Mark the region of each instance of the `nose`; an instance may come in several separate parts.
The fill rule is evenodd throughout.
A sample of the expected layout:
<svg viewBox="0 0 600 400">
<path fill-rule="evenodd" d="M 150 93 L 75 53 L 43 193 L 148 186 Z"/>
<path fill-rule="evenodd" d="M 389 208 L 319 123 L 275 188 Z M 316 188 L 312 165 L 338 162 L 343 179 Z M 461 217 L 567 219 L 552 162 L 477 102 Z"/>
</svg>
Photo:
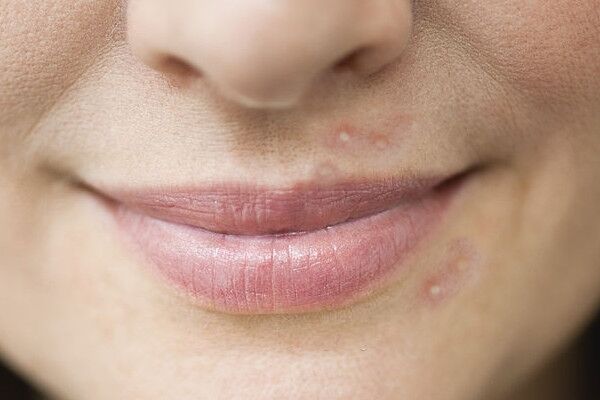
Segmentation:
<svg viewBox="0 0 600 400">
<path fill-rule="evenodd" d="M 342 69 L 352 70 L 358 78 L 370 75 L 398 59 L 408 42 L 412 23 L 411 0 L 144 0 L 130 0 L 128 11 L 128 38 L 134 54 L 152 68 L 165 73 L 205 79 L 225 97 L 247 107 L 260 108 L 285 108 L 293 106 L 324 75 Z"/>
</svg>

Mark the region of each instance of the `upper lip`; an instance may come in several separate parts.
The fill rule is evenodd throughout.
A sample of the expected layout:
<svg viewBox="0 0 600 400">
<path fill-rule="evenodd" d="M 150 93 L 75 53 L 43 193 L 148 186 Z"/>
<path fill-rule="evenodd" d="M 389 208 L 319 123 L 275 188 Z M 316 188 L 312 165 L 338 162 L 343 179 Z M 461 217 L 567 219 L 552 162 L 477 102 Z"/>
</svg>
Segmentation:
<svg viewBox="0 0 600 400">
<path fill-rule="evenodd" d="M 123 206 L 146 215 L 170 222 L 188 225 L 214 232 L 241 235 L 272 235 L 298 233 L 317 230 L 384 211 L 420 198 L 445 182 L 449 177 L 437 177 L 422 178 L 404 177 L 373 180 L 349 180 L 327 185 L 313 182 L 299 183 L 287 188 L 274 188 L 237 184 L 216 184 L 205 187 L 187 187 L 129 190 L 102 190 L 103 194 Z"/>
</svg>

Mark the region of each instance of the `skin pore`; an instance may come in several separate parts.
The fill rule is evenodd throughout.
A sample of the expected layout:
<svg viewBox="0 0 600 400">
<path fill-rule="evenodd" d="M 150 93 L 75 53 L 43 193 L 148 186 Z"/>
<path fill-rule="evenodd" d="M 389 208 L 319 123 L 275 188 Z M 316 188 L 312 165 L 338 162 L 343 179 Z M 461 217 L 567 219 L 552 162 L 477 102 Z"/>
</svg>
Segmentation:
<svg viewBox="0 0 600 400">
<path fill-rule="evenodd" d="M 531 379 L 558 354 L 566 349 L 599 307 L 600 292 L 600 1 L 571 1 L 335 0 L 230 1 L 210 0 L 48 0 L 40 2 L 0 1 L 0 309 L 0 352 L 2 359 L 56 399 L 318 399 L 445 400 L 514 399 L 520 384 L 540 395 L 557 379 Z M 199 306 L 151 272 L 147 261 L 125 244 L 100 188 L 136 189 L 195 187 L 226 184 L 289 189 L 299 184 L 464 174 L 466 178 L 442 221 L 408 256 L 408 260 L 387 283 L 344 307 L 305 312 L 240 315 Z"/>
</svg>

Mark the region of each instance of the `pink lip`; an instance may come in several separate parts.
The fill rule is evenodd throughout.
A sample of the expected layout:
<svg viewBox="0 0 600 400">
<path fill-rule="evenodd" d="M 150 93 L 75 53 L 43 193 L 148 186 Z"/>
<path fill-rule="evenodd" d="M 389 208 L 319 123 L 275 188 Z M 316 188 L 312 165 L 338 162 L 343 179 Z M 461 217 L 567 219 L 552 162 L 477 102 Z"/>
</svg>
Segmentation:
<svg viewBox="0 0 600 400">
<path fill-rule="evenodd" d="M 348 182 L 326 187 L 304 184 L 283 190 L 236 186 L 215 186 L 204 189 L 164 191 L 114 191 L 108 195 L 115 200 L 116 219 L 124 231 L 160 274 L 201 305 L 221 312 L 250 314 L 303 312 L 340 307 L 368 294 L 399 269 L 415 247 L 441 220 L 462 179 L 383 180 L 376 182 Z"/>
<path fill-rule="evenodd" d="M 256 187 L 214 185 L 203 189 L 133 192 L 116 192 L 111 196 L 131 209 L 146 215 L 171 222 L 189 225 L 215 232 L 242 235 L 262 235 L 312 231 L 381 212 L 403 202 L 420 197 L 441 181 L 439 178 L 416 180 L 392 180 L 373 182 L 346 182 L 324 187 L 301 183 L 290 188 L 278 190 Z"/>
</svg>

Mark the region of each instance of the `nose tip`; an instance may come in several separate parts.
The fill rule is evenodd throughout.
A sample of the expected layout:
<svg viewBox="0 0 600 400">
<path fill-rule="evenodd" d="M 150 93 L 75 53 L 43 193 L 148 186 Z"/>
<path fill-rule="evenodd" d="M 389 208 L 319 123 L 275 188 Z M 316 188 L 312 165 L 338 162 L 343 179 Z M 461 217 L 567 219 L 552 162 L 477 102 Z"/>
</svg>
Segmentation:
<svg viewBox="0 0 600 400">
<path fill-rule="evenodd" d="M 149 66 L 163 73 L 205 79 L 223 96 L 244 106 L 255 108 L 288 108 L 296 104 L 318 79 L 342 66 L 355 72 L 357 77 L 368 75 L 379 70 L 399 57 L 408 42 L 412 20 L 409 0 L 378 0 L 366 2 L 362 0 L 282 0 L 276 2 L 264 0 L 221 1 L 215 0 L 130 0 L 128 12 L 128 38 L 134 53 Z"/>
</svg>

